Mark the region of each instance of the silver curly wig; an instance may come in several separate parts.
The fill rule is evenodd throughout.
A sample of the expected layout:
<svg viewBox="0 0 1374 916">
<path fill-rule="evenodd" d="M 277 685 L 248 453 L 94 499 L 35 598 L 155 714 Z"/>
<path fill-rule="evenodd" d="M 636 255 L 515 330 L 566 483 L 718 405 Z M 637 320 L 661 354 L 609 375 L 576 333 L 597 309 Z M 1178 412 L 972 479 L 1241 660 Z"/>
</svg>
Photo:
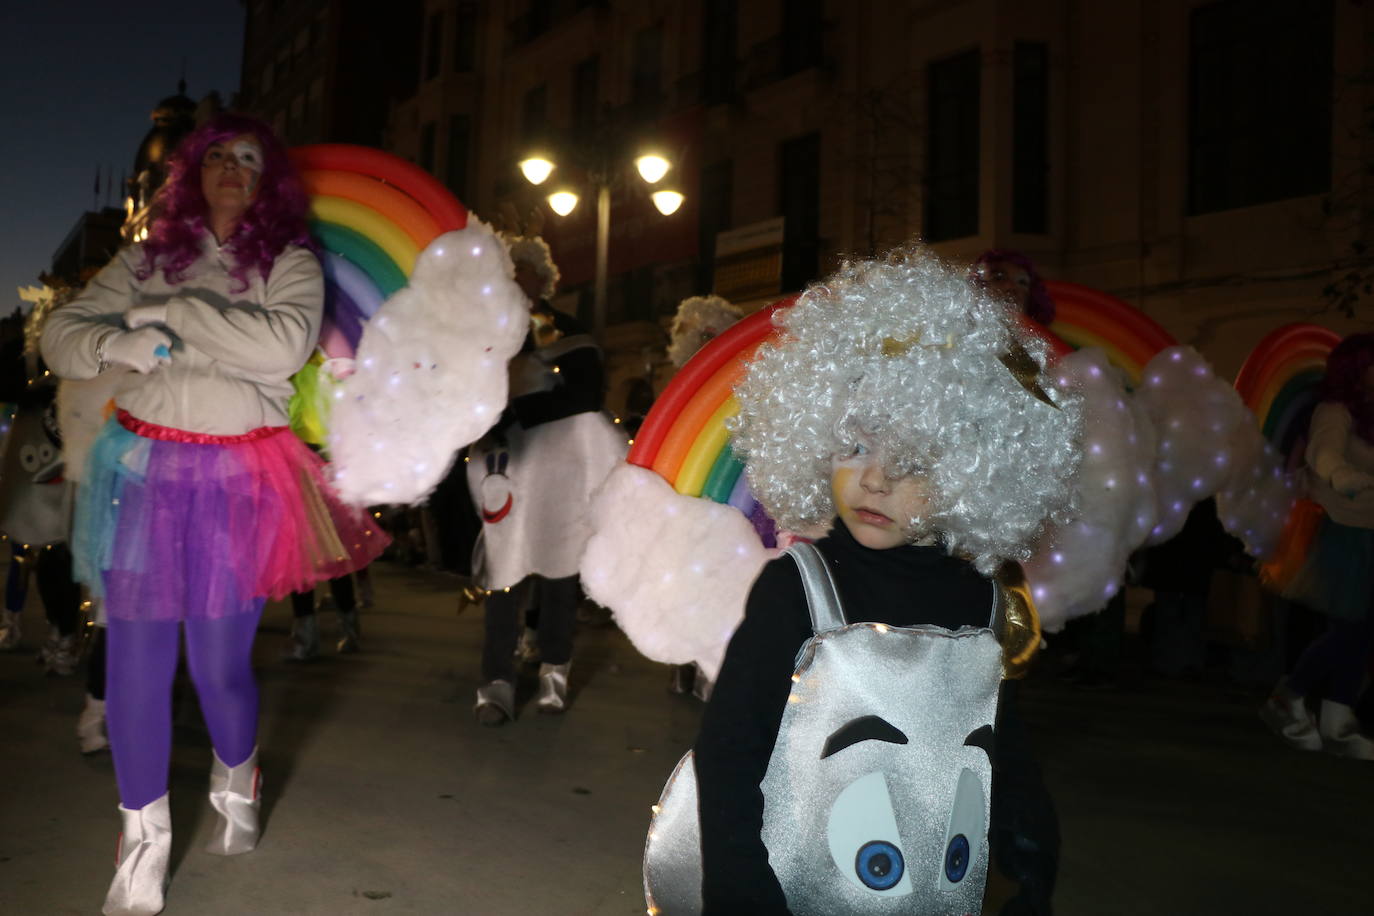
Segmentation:
<svg viewBox="0 0 1374 916">
<path fill-rule="evenodd" d="M 744 457 L 755 496 L 780 524 L 796 531 L 830 523 L 836 512 L 831 492 L 832 456 L 852 454 L 861 433 L 876 447 L 892 477 L 919 473 L 929 479 L 933 495 L 924 517 L 908 521 L 912 539 L 937 531 L 949 551 L 972 559 L 988 575 L 1006 559 L 1025 560 L 1046 523 L 1064 523 L 1076 515 L 1074 478 L 1081 460 L 1083 417 L 1081 396 L 1055 385 L 1044 372 L 1048 351 L 1043 341 L 1019 326 L 1010 311 L 924 247 L 912 246 L 880 259 L 846 263 L 834 276 L 808 289 L 794 306 L 776 313 L 782 336 L 762 347 L 735 391 L 741 410 L 730 423 L 734 449 Z"/>
<path fill-rule="evenodd" d="M 672 364 L 679 368 L 683 365 L 710 340 L 722 333 L 742 317 L 742 311 L 727 300 L 716 295 L 690 297 L 682 301 L 679 305 L 672 324 L 667 355 Z"/>
<path fill-rule="evenodd" d="M 540 298 L 547 300 L 555 295 L 561 274 L 553 260 L 551 251 L 546 241 L 541 236 L 520 236 L 507 234 L 503 236 L 507 244 L 512 261 L 516 266 L 524 262 L 533 269 L 543 282 Z"/>
</svg>

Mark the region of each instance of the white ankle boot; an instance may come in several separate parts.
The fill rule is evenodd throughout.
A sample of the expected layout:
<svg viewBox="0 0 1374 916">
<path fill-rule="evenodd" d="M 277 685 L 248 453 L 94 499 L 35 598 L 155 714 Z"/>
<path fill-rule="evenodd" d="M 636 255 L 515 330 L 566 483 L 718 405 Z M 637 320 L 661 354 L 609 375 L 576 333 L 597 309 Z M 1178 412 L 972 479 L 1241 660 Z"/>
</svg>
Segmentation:
<svg viewBox="0 0 1374 916">
<path fill-rule="evenodd" d="M 85 705 L 79 717 L 76 729 L 81 754 L 92 754 L 108 748 L 109 744 L 106 733 L 105 720 L 105 701 L 96 699 L 88 693 L 85 698 Z"/>
<path fill-rule="evenodd" d="M 1320 734 L 1323 745 L 1328 752 L 1341 756 L 1364 760 L 1374 760 L 1374 741 L 1359 732 L 1359 722 L 1350 706 L 1323 699 L 1320 711 Z"/>
<path fill-rule="evenodd" d="M 474 712 L 480 724 L 494 728 L 514 719 L 514 685 L 509 681 L 498 679 L 478 687 Z"/>
<path fill-rule="evenodd" d="M 260 773 L 257 763 L 258 753 L 256 747 L 247 759 L 234 767 L 227 767 L 214 752 L 210 783 L 209 801 L 219 817 L 204 851 L 218 855 L 236 855 L 253 851 L 259 839 Z"/>
<path fill-rule="evenodd" d="M 171 844 L 169 797 L 165 795 L 135 811 L 119 806 L 123 827 L 117 853 L 115 877 L 109 888 L 102 910 L 104 916 L 152 916 L 163 910 Z"/>
<path fill-rule="evenodd" d="M 555 665 L 545 663 L 540 665 L 538 694 L 536 703 L 538 711 L 542 713 L 562 713 L 567 708 L 568 678 L 571 663 Z"/>
<path fill-rule="evenodd" d="M 1318 751 L 1322 749 L 1322 740 L 1302 697 L 1292 697 L 1281 682 L 1259 710 L 1260 717 L 1284 742 L 1297 749 L 1309 751 Z"/>
</svg>

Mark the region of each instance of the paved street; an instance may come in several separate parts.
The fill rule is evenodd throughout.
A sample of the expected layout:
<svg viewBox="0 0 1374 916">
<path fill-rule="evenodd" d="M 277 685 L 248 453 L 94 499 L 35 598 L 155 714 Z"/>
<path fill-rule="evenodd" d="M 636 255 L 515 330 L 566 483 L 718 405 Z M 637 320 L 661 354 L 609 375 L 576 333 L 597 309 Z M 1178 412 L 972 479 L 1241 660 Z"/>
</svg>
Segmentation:
<svg viewBox="0 0 1374 916">
<path fill-rule="evenodd" d="M 477 611 L 457 615 L 458 582 L 445 576 L 380 564 L 374 573 L 379 606 L 364 619 L 365 652 L 294 667 L 279 661 L 290 611 L 276 604 L 266 614 L 256 650 L 264 701 L 261 736 L 266 824 L 261 846 L 250 855 L 225 860 L 200 852 L 212 816 L 204 795 L 211 750 L 189 690 L 179 709 L 171 782 L 175 841 L 167 914 L 493 914 L 642 914 L 639 865 L 649 806 L 697 728 L 699 705 L 666 691 L 667 669 L 641 659 L 613 627 L 583 629 L 573 675 L 574 709 L 564 717 L 525 716 L 504 730 L 481 729 L 469 712 L 481 630 Z M 1027 685 L 1028 715 L 1061 815 L 1064 847 L 1056 912 L 1067 916 L 1187 914 L 1352 914 L 1374 912 L 1374 765 L 1288 751 L 1262 729 L 1255 715 L 1255 693 L 1212 683 L 1136 679 L 1120 692 L 1078 692 L 1045 678 Z M 111 872 L 118 821 L 110 756 L 80 757 L 73 734 L 83 684 L 40 675 L 33 651 L 44 628 L 36 593 L 26 615 L 25 652 L 0 659 L 0 914 L 96 914 Z"/>
</svg>

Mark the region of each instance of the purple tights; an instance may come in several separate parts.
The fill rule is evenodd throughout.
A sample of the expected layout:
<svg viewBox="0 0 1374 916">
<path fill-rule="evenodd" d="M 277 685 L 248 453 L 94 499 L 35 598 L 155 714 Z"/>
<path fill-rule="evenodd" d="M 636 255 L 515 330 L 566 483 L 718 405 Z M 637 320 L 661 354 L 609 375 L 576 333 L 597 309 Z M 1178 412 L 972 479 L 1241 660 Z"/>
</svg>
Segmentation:
<svg viewBox="0 0 1374 916">
<path fill-rule="evenodd" d="M 139 809 L 167 792 L 171 744 L 171 691 L 178 660 L 180 621 L 133 621 L 113 618 L 108 621 L 107 724 L 121 802 L 126 809 Z M 216 753 L 225 764 L 232 767 L 247 759 L 256 745 L 258 693 L 251 666 L 251 651 L 264 600 L 255 598 L 239 613 L 213 619 L 188 619 L 184 621 L 187 662 Z"/>
</svg>

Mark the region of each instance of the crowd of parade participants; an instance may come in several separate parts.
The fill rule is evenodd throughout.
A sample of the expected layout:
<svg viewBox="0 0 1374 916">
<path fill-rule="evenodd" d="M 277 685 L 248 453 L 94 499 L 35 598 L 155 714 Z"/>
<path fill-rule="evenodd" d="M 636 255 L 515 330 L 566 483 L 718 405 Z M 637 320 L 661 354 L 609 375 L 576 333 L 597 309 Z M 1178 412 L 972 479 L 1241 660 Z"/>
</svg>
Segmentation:
<svg viewBox="0 0 1374 916">
<path fill-rule="evenodd" d="M 1089 406 L 1075 387 L 1057 382 L 1045 336 L 1056 308 L 1032 260 L 1000 249 L 958 268 L 913 245 L 881 258 L 848 262 L 772 319 L 784 330 L 739 379 L 731 438 L 778 547 L 748 575 L 738 626 L 714 658 L 682 658 L 670 681 L 706 701 L 700 734 L 664 792 L 661 808 L 683 812 L 651 837 L 644 863 L 651 913 L 861 913 L 875 898 L 902 897 L 909 913 L 976 912 L 988 886 L 1010 887 L 1002 913 L 1051 913 L 1060 841 L 1058 820 L 1019 710 L 1024 677 L 1085 689 L 1131 690 L 1144 676 L 1278 680 L 1259 717 L 1290 747 L 1374 760 L 1367 686 L 1374 617 L 1374 335 L 1352 335 L 1332 351 L 1305 452 L 1305 494 L 1313 506 L 1304 562 L 1276 599 L 1249 587 L 1243 608 L 1221 585 L 1250 580 L 1253 561 L 1220 521 L 1215 499 L 1198 502 L 1175 538 L 1133 554 L 1124 587 L 1056 633 L 1043 632 L 1021 567 L 1049 527 L 1073 523 Z M 577 630 L 599 621 L 579 575 L 600 484 L 626 459 L 627 437 L 644 417 L 609 416 L 601 351 L 585 327 L 553 304 L 560 276 L 541 238 L 509 235 L 510 278 L 528 303 L 528 336 L 509 362 L 506 406 L 421 506 L 348 506 L 334 491 L 326 461 L 291 433 L 291 378 L 316 347 L 326 293 L 299 181 L 279 140 L 257 120 L 221 114 L 186 138 L 175 154 L 149 239 L 125 248 L 81 290 L 2 326 L 0 399 L 13 404 L 0 483 L 0 527 L 11 553 L 0 625 L 0 651 L 36 653 L 43 675 L 87 679 L 74 753 L 112 753 L 123 833 L 103 913 L 161 913 L 168 888 L 172 822 L 168 787 L 172 689 L 182 654 L 213 744 L 207 794 L 218 819 L 207 852 L 236 856 L 256 848 L 263 776 L 258 767 L 258 696 L 251 656 L 265 602 L 290 598 L 292 626 L 283 661 L 316 660 L 331 631 L 338 653 L 368 651 L 367 615 L 389 611 L 396 596 L 374 590 L 367 567 L 379 558 L 453 573 L 482 608 L 482 655 L 471 660 L 478 722 L 509 729 L 525 711 L 568 712 Z M 650 393 L 747 312 L 714 295 L 684 300 L 641 387 Z M 521 677 L 537 681 L 530 706 L 516 708 Z M 1264 642 L 1245 635 L 1282 607 Z"/>
</svg>

